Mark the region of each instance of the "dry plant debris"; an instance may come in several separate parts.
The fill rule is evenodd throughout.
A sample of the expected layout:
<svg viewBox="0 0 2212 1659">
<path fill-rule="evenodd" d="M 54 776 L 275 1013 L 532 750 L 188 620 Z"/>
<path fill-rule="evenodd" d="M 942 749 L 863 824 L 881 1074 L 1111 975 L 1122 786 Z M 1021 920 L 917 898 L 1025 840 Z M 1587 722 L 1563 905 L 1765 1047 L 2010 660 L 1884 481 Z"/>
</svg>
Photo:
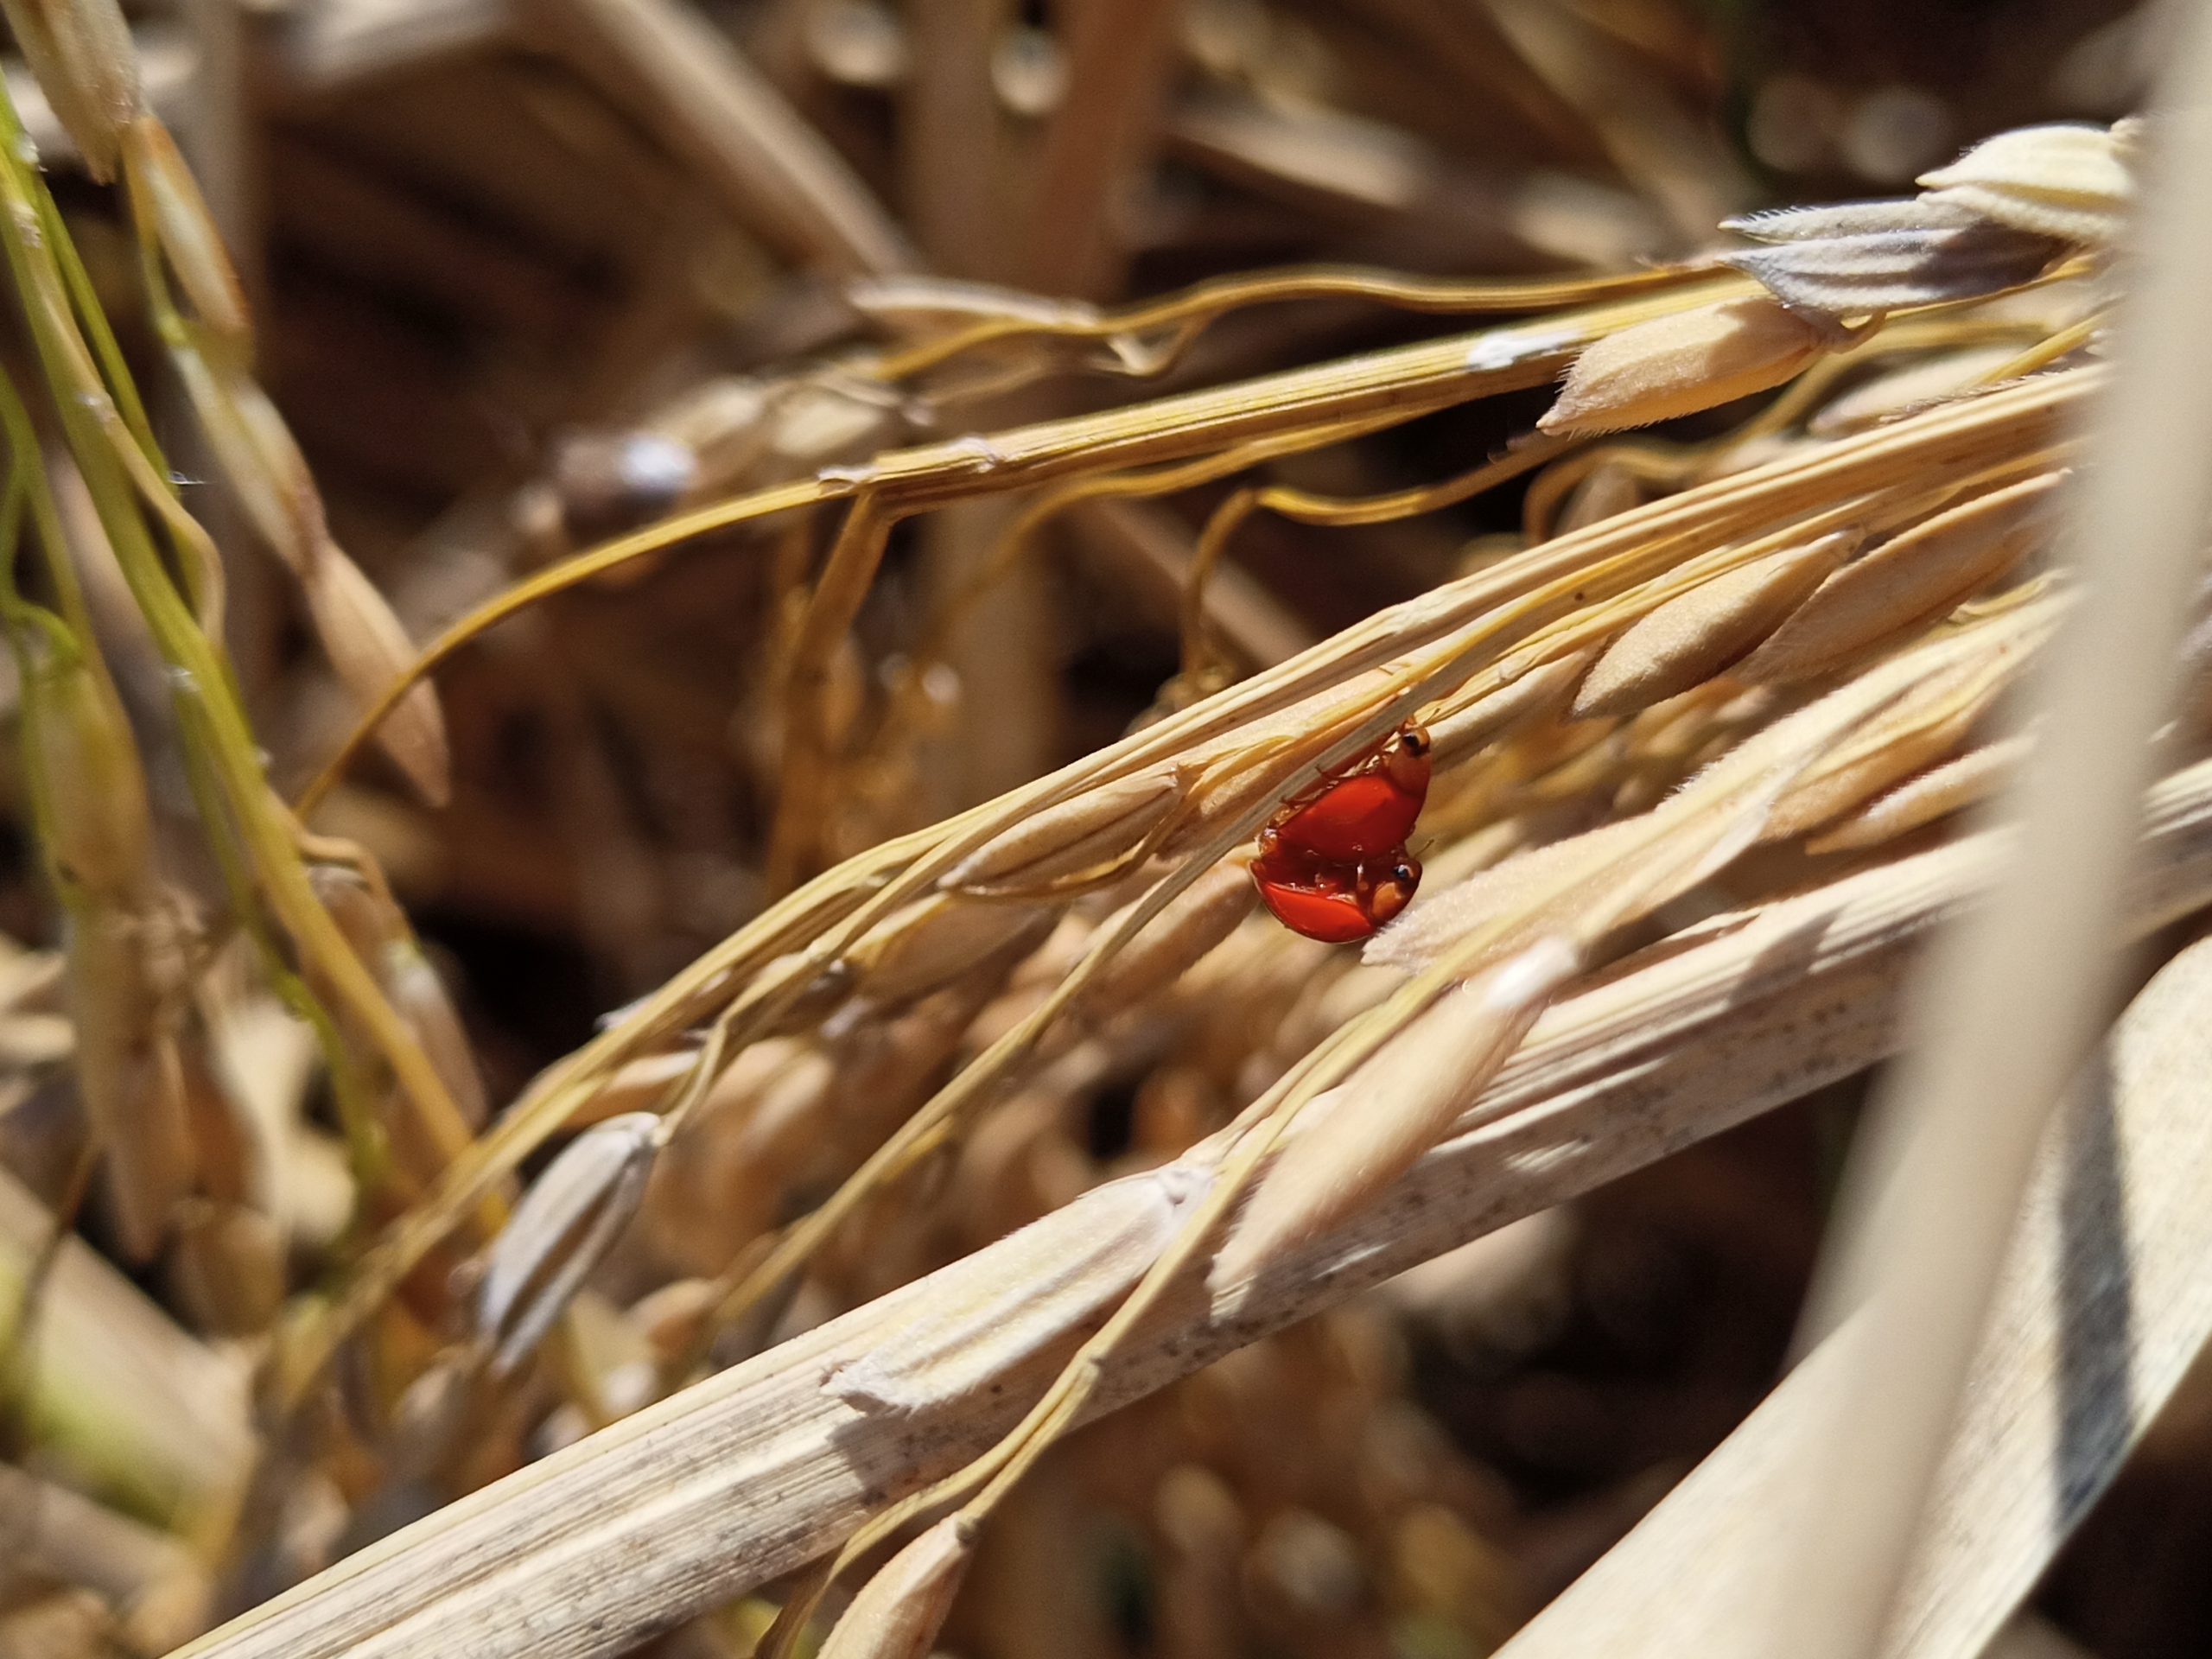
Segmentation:
<svg viewBox="0 0 2212 1659">
<path fill-rule="evenodd" d="M 5 0 L 15 45 L 0 154 L 10 281 L 0 549 L 16 728 L 0 986 L 0 1535 L 29 1541 L 0 1577 L 0 1652 L 616 1654 L 662 1632 L 700 1654 L 1488 1652 L 1649 1506 L 1649 1455 L 1547 1510 L 1539 1475 L 1452 1414 L 1430 1372 L 1485 1389 L 1393 1275 L 1436 1256 L 1441 1307 L 1503 1309 L 1482 1363 L 1527 1381 L 1576 1225 L 1687 1148 L 1860 1073 L 1898 1045 L 1897 983 L 1918 940 L 1991 879 L 2002 836 L 1960 826 L 2033 752 L 2011 700 L 2078 594 L 2049 544 L 2127 266 L 2142 133 L 1989 111 L 1983 140 L 1863 169 L 1859 200 L 1758 211 L 1742 161 L 1707 132 L 1717 44 L 1675 6 L 1232 3 L 1053 9 L 1050 27 L 957 0 L 704 8 L 664 0 L 123 10 L 111 0 Z M 1324 950 L 1257 907 L 1251 846 L 1279 809 L 1417 720 L 1434 740 L 1419 899 L 1362 951 Z M 2142 937 L 2212 901 L 2212 702 L 2198 693 L 2158 739 Z M 1805 1249 L 1791 1247 L 1766 1338 L 1655 1433 L 1678 1469 L 1759 1397 Z M 2007 1614 L 2057 1538 L 1995 1541 L 1942 1581 Z M 1772 1118 L 1779 1167 L 1808 1169 L 1834 1102 Z M 1742 1203 L 1763 1226 L 1812 1225 L 1814 1184 Z M 2171 1036 L 2170 978 L 2114 1042 Z M 1686 1495 L 1649 1524 L 1689 1531 L 1711 1505 Z M 1641 1585 L 1643 1531 L 1603 1571 Z"/>
</svg>

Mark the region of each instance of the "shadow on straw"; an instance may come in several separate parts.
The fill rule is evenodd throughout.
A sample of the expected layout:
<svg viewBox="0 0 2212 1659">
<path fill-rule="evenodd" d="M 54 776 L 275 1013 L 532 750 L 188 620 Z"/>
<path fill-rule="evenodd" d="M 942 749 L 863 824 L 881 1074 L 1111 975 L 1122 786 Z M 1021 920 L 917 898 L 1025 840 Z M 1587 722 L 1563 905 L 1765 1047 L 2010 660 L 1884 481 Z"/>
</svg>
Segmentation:
<svg viewBox="0 0 2212 1659">
<path fill-rule="evenodd" d="M 2126 1179 L 2115 1116 L 2114 1082 L 2108 1051 L 2101 1048 L 2082 1070 L 2075 1109 L 2063 1122 L 2069 1142 L 2057 1217 L 2063 1242 L 2058 1272 L 2057 1441 L 2052 1463 L 2056 1511 L 2077 1514 L 2109 1477 L 2113 1463 L 2133 1433 L 2133 1411 L 2114 1412 L 2113 1402 L 2134 1400 L 2130 1358 L 2134 1350 L 2135 1300 L 2127 1227 Z"/>
</svg>

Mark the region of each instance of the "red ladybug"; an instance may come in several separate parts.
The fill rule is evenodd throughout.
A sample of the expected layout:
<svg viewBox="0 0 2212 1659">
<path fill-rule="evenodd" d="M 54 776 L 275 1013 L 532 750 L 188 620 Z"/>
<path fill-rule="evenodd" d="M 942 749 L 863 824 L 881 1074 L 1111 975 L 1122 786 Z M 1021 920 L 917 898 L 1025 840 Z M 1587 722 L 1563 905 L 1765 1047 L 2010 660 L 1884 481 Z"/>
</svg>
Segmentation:
<svg viewBox="0 0 2212 1659">
<path fill-rule="evenodd" d="M 1401 849 L 1388 858 L 1355 866 L 1305 858 L 1278 850 L 1255 859 L 1252 872 L 1262 901 L 1274 916 L 1294 931 L 1324 943 L 1348 943 L 1368 938 L 1402 912 L 1415 893 L 1421 874 L 1420 863 Z"/>
<path fill-rule="evenodd" d="M 1425 728 L 1410 725 L 1393 735 L 1379 750 L 1289 804 L 1261 833 L 1252 871 L 1262 901 L 1293 931 L 1326 943 L 1348 943 L 1369 937 L 1402 911 L 1418 887 L 1421 868 L 1403 846 L 1425 802 L 1431 766 L 1431 741 Z"/>
<path fill-rule="evenodd" d="M 1423 807 L 1430 779 L 1432 741 L 1425 728 L 1412 724 L 1394 734 L 1377 751 L 1281 810 L 1261 837 L 1263 854 L 1271 843 L 1324 861 L 1351 864 L 1388 855 L 1403 845 Z"/>
</svg>

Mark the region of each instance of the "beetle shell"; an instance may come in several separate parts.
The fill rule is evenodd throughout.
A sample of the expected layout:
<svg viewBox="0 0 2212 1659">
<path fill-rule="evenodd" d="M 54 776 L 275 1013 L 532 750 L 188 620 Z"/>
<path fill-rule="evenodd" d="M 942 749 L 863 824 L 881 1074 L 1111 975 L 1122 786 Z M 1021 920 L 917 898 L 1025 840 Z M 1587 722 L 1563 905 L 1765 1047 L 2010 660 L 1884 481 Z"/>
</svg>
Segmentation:
<svg viewBox="0 0 2212 1659">
<path fill-rule="evenodd" d="M 1309 858 L 1276 848 L 1265 852 L 1251 868 L 1263 905 L 1285 925 L 1305 937 L 1333 944 L 1365 939 L 1400 913 L 1414 895 L 1421 876 L 1420 863 L 1399 849 L 1388 857 L 1361 865 L 1348 865 Z"/>
<path fill-rule="evenodd" d="M 1424 804 L 1421 797 L 1409 795 L 1388 776 L 1379 771 L 1347 778 L 1330 785 L 1320 795 L 1274 828 L 1281 843 L 1317 858 L 1351 863 L 1382 855 L 1403 843 Z"/>
<path fill-rule="evenodd" d="M 1378 925 L 1361 906 L 1358 893 L 1351 884 L 1267 876 L 1255 863 L 1255 878 L 1262 903 L 1283 925 L 1302 936 L 1329 944 L 1350 943 L 1372 936 Z"/>
<path fill-rule="evenodd" d="M 1424 728 L 1405 728 L 1351 772 L 1325 782 L 1316 792 L 1290 804 L 1269 827 L 1276 844 L 1320 860 L 1351 865 L 1385 858 L 1403 845 L 1425 804 L 1430 773 L 1430 741 Z"/>
</svg>

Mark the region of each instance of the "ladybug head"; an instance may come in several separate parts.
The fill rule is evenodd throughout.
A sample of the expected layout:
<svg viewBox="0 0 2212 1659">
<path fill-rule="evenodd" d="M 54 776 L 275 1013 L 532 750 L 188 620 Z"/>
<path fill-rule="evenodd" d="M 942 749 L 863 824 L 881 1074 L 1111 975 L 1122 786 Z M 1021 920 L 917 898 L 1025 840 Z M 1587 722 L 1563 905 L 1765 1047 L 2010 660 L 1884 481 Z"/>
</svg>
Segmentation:
<svg viewBox="0 0 2212 1659">
<path fill-rule="evenodd" d="M 1382 753 L 1382 766 L 1394 786 L 1415 798 L 1424 797 L 1430 779 L 1433 741 L 1425 726 L 1408 725 L 1393 736 Z"/>
<path fill-rule="evenodd" d="M 1421 877 L 1421 868 L 1417 859 L 1402 852 L 1366 885 L 1364 910 L 1377 928 L 1389 922 L 1401 913 L 1414 895 Z"/>
</svg>

